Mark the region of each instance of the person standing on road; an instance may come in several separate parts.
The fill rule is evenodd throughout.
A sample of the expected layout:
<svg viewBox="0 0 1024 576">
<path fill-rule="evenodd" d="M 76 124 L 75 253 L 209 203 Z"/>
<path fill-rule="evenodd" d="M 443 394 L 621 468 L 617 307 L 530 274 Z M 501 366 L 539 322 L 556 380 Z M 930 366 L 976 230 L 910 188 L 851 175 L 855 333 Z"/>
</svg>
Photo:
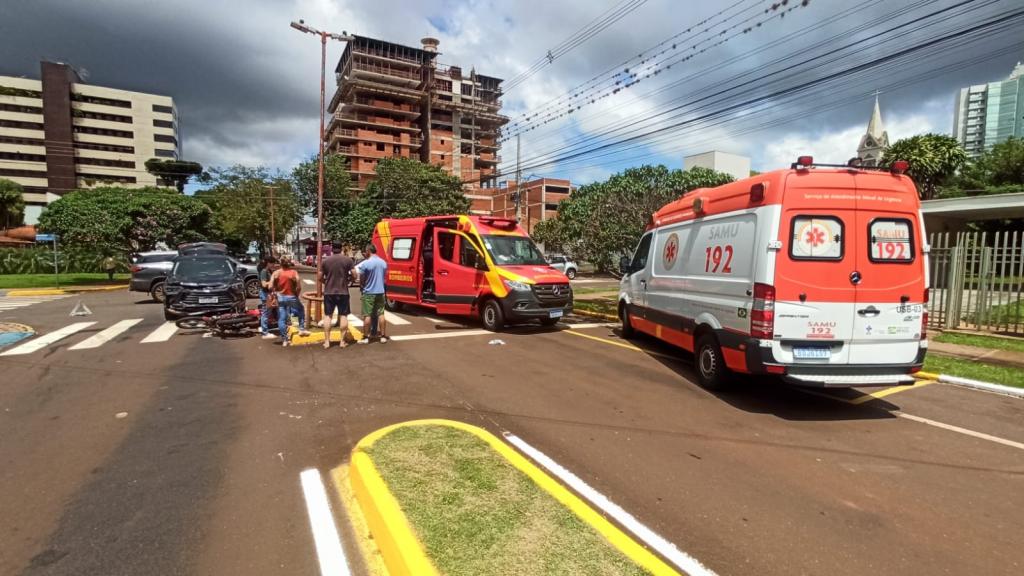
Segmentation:
<svg viewBox="0 0 1024 576">
<path fill-rule="evenodd" d="M 260 325 L 260 331 L 263 339 L 275 339 L 274 335 L 270 334 L 270 329 L 269 322 L 272 309 L 277 307 L 277 300 L 271 281 L 271 277 L 277 266 L 277 260 L 271 255 L 265 255 L 261 261 L 261 263 L 258 267 L 258 278 L 260 285 L 260 292 L 259 296 L 261 304 Z"/>
<path fill-rule="evenodd" d="M 363 252 L 364 259 L 356 265 L 357 278 L 360 280 L 362 293 L 361 300 L 362 307 L 364 335 L 358 344 L 367 344 L 371 336 L 379 335 L 380 343 L 387 343 L 386 324 L 383 313 L 385 296 L 385 277 L 388 267 L 386 261 L 376 255 L 376 247 L 371 243 L 366 246 Z M 373 328 L 375 320 L 379 330 L 378 334 L 372 334 Z"/>
<path fill-rule="evenodd" d="M 339 317 L 339 327 L 341 332 L 340 345 L 341 349 L 347 347 L 348 316 L 351 312 L 349 288 L 354 262 L 344 251 L 341 241 L 334 241 L 333 246 L 333 254 L 323 260 L 322 269 L 324 315 L 322 322 L 324 333 L 324 348 L 329 348 L 333 313 L 337 309 Z"/>
<path fill-rule="evenodd" d="M 103 260 L 102 264 L 104 271 L 107 273 L 109 282 L 114 280 L 114 274 L 117 266 L 116 261 L 112 256 L 108 256 Z"/>
<path fill-rule="evenodd" d="M 279 334 L 282 340 L 282 346 L 290 346 L 288 327 L 291 314 L 295 314 L 298 319 L 300 336 L 308 336 L 310 332 L 306 330 L 304 309 L 299 299 L 301 292 L 301 283 L 298 273 L 294 270 L 293 263 L 289 258 L 282 258 L 281 263 L 281 268 L 273 273 L 271 280 L 278 302 L 278 322 Z"/>
</svg>

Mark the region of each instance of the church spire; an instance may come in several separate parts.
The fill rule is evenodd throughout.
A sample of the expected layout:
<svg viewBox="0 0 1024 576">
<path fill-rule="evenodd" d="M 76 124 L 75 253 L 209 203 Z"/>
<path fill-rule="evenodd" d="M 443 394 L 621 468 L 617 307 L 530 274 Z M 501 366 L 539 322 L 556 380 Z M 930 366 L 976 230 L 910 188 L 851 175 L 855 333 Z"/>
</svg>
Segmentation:
<svg viewBox="0 0 1024 576">
<path fill-rule="evenodd" d="M 876 91 L 873 111 L 866 132 L 860 141 L 857 151 L 857 156 L 864 166 L 877 166 L 889 144 L 887 133 L 884 128 L 882 121 L 878 96 L 880 92 Z"/>
<path fill-rule="evenodd" d="M 867 128 L 867 134 L 872 136 L 877 140 L 881 140 L 884 130 L 880 110 L 878 95 L 879 94 L 876 90 L 875 96 L 875 100 L 873 112 Z"/>
</svg>

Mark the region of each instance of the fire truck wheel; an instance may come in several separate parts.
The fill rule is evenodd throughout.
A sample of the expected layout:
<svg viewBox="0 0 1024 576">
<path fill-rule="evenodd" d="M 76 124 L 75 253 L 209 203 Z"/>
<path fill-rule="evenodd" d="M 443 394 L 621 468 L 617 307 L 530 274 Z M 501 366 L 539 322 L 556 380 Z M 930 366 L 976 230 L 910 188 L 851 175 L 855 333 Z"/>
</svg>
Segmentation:
<svg viewBox="0 0 1024 576">
<path fill-rule="evenodd" d="M 503 312 L 499 303 L 493 299 L 489 299 L 484 304 L 481 310 L 481 317 L 482 323 L 485 329 L 491 331 L 500 331 L 504 324 Z"/>
<path fill-rule="evenodd" d="M 630 316 L 628 311 L 628 307 L 624 302 L 620 307 L 621 331 L 622 337 L 628 339 L 635 336 L 635 331 L 631 324 Z"/>
<path fill-rule="evenodd" d="M 385 302 L 385 308 L 389 311 L 393 312 L 397 312 L 401 311 L 402 307 L 402 303 L 392 299 L 386 297 Z"/>
<path fill-rule="evenodd" d="M 710 390 L 720 390 L 728 385 L 728 371 L 719 345 L 713 334 L 705 333 L 697 341 L 695 360 L 699 384 L 704 388 Z"/>
</svg>

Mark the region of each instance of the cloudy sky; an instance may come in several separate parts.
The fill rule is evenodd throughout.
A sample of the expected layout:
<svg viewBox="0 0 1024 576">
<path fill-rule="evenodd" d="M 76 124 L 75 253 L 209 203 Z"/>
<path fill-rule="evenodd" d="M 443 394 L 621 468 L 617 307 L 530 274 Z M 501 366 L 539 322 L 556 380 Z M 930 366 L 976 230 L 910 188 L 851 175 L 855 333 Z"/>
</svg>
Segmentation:
<svg viewBox="0 0 1024 576">
<path fill-rule="evenodd" d="M 302 18 L 315 27 L 414 45 L 425 35 L 440 38 L 441 62 L 508 79 L 519 74 L 593 22 L 623 8 L 623 17 L 549 63 L 503 96 L 504 113 L 513 118 L 555 110 L 553 121 L 521 134 L 522 161 L 531 173 L 567 177 L 582 184 L 631 165 L 654 161 L 681 168 L 683 155 L 717 149 L 751 156 L 755 169 L 766 170 L 788 164 L 800 153 L 840 163 L 852 156 L 870 115 L 874 90 L 880 90 L 883 115 L 891 140 L 925 132 L 950 132 L 954 92 L 960 87 L 1004 78 L 1024 55 L 1024 27 L 1020 18 L 871 67 L 870 62 L 954 33 L 1021 8 L 1020 0 L 863 0 L 855 4 L 840 0 L 787 1 L 773 11 L 771 1 L 611 0 L 388 0 L 173 0 L 0 0 L 0 74 L 38 77 L 40 59 L 63 61 L 87 71 L 89 83 L 172 95 L 180 113 L 185 157 L 209 166 L 241 163 L 287 169 L 316 149 L 320 42 L 289 28 L 289 20 Z M 785 89 L 861 64 L 866 67 L 789 95 Z M 558 118 L 567 101 L 545 106 L 565 93 L 577 93 L 588 105 Z M 508 171 L 515 157 L 514 138 L 501 150 Z M 344 46 L 334 42 L 328 49 L 329 68 L 335 65 Z M 600 99 L 620 82 L 642 78 L 642 82 Z M 651 136 L 644 134 L 682 120 L 690 123 Z M 598 146 L 608 147 L 569 158 L 565 156 Z M 625 135 L 635 137 L 627 144 L 614 144 Z"/>
</svg>

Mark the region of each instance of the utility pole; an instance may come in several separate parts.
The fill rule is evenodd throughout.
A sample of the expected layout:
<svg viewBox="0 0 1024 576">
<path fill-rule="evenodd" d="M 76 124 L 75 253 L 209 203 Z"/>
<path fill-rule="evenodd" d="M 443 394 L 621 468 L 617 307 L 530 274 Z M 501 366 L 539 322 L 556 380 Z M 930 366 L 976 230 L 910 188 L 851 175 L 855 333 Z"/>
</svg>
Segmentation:
<svg viewBox="0 0 1024 576">
<path fill-rule="evenodd" d="M 521 180 L 522 176 L 521 172 L 520 153 L 520 135 L 516 134 L 516 188 L 514 200 L 515 202 L 515 218 L 517 222 L 520 220 L 521 192 Z"/>
<path fill-rule="evenodd" d="M 274 200 L 274 192 L 276 188 L 275 186 L 267 186 L 269 193 L 269 206 L 270 212 L 271 234 L 271 245 L 270 252 L 273 256 L 276 243 L 276 237 L 275 233 L 276 227 Z"/>
</svg>

